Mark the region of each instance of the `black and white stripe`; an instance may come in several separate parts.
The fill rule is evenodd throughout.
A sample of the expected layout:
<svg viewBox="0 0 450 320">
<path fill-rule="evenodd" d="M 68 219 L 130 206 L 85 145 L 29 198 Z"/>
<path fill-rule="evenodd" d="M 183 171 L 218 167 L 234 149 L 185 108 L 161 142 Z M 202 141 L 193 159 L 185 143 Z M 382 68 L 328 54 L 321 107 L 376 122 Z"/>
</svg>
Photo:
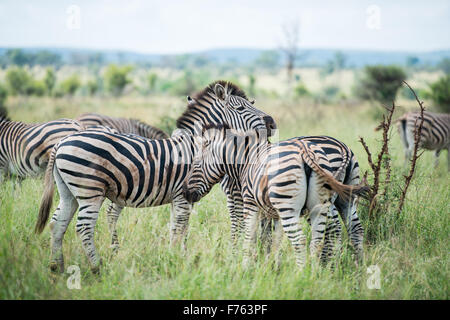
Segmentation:
<svg viewBox="0 0 450 320">
<path fill-rule="evenodd" d="M 337 215 L 330 222 L 328 220 L 335 191 L 344 199 L 349 199 L 351 194 L 356 195 L 366 191 L 366 187 L 344 185 L 330 174 L 331 167 L 326 154 L 318 145 L 295 138 L 273 144 L 269 143 L 257 133 L 245 133 L 229 130 L 222 126 L 212 126 L 205 129 L 202 140 L 198 142 L 202 147 L 195 156 L 191 171 L 184 185 L 185 198 L 194 203 L 210 191 L 213 185 L 219 182 L 225 174 L 234 179 L 242 193 L 245 222 L 245 262 L 249 261 L 251 244 L 256 240 L 257 217 L 259 211 L 267 217 L 275 219 L 273 246 L 277 249 L 280 239 L 281 226 L 287 235 L 294 249 L 297 264 L 303 268 L 306 257 L 306 238 L 302 231 L 299 219 L 302 209 L 306 208 L 309 212 L 312 228 L 311 255 L 316 256 L 322 253 L 321 247 L 326 246 L 333 250 L 331 241 L 340 240 L 340 230 L 337 226 L 333 229 L 334 235 L 328 238 L 329 243 L 324 243 L 327 223 L 338 223 Z"/>
<path fill-rule="evenodd" d="M 104 115 L 93 113 L 88 113 L 80 116 L 76 119 L 84 125 L 84 127 L 88 128 L 99 125 L 115 129 L 120 133 L 129 134 L 136 134 L 143 137 L 151 139 L 164 139 L 169 137 L 169 135 L 163 131 L 153 126 L 147 124 L 139 120 L 134 119 L 122 118 L 111 117 Z"/>
<path fill-rule="evenodd" d="M 47 165 L 50 153 L 53 147 L 61 138 L 79 131 L 83 129 L 82 125 L 76 121 L 69 119 L 61 119 L 39 124 L 29 124 L 12 121 L 4 116 L 0 118 L 0 179 L 4 176 L 15 176 L 22 178 L 32 176 L 36 176 L 44 172 Z"/>
<path fill-rule="evenodd" d="M 311 148 L 311 152 L 323 152 L 327 159 L 329 165 L 322 168 L 326 171 L 331 174 L 339 181 L 347 185 L 351 185 L 355 186 L 360 184 L 360 172 L 359 165 L 355 156 L 350 148 L 340 141 L 332 137 L 326 136 L 301 136 L 303 137 L 294 138 L 306 142 L 304 147 Z M 350 202 L 338 196 L 332 203 L 329 219 L 338 220 L 337 214 L 339 213 L 345 224 L 351 244 L 355 250 L 356 257 L 361 261 L 363 258 L 363 250 L 364 230 L 357 213 L 358 196 L 354 196 Z M 231 221 L 231 233 L 233 244 L 235 244 L 243 229 L 243 202 L 241 194 L 235 186 L 226 190 L 228 200 L 227 205 L 230 213 Z M 261 220 L 261 238 L 268 251 L 270 251 L 272 226 L 272 220 L 264 217 Z M 325 236 L 326 241 L 335 234 L 334 228 L 339 228 L 340 224 L 337 223 L 328 225 Z M 327 255 L 328 248 L 324 247 L 324 255 Z"/>
<path fill-rule="evenodd" d="M 123 207 L 140 207 L 155 206 L 171 203 L 171 243 L 181 241 L 185 236 L 192 206 L 183 196 L 182 185 L 189 169 L 193 154 L 197 147 L 193 139 L 196 126 L 200 127 L 211 120 L 217 124 L 229 121 L 243 130 L 255 130 L 273 128 L 275 124 L 269 116 L 254 107 L 239 88 L 227 82 L 220 81 L 212 84 L 190 100 L 187 110 L 177 121 L 178 130 L 169 139 L 155 140 L 148 139 L 135 135 L 129 135 L 87 130 L 64 139 L 53 149 L 45 179 L 46 186 L 35 231 L 41 232 L 45 226 L 51 206 L 54 188 L 53 179 L 55 180 L 60 196 L 60 202 L 51 220 L 52 251 L 51 266 L 52 270 L 63 270 L 62 239 L 67 227 L 75 212 L 79 208 L 76 228 L 93 271 L 98 271 L 99 261 L 94 244 L 94 229 L 100 207 L 106 197 L 114 203 L 113 214 L 107 218 L 112 235 L 112 245 L 118 245 L 115 224 Z"/>
<path fill-rule="evenodd" d="M 442 113 L 434 113 L 425 111 L 423 125 L 419 142 L 419 148 L 435 151 L 435 166 L 438 166 L 438 158 L 441 151 L 446 149 L 448 152 L 448 170 L 450 170 L 450 114 Z M 420 112 L 409 112 L 400 117 L 397 121 L 398 130 L 404 147 L 406 161 L 411 158 L 415 146 L 414 134 L 416 129 L 420 123 Z"/>
</svg>

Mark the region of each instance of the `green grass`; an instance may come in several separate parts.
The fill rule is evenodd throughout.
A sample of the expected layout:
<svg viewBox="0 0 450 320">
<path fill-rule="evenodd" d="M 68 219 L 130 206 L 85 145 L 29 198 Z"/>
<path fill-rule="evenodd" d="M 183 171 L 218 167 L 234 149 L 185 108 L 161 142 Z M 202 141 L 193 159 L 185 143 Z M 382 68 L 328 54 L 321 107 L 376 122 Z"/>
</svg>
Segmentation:
<svg viewBox="0 0 450 320">
<path fill-rule="evenodd" d="M 243 269 L 241 252 L 233 257 L 229 243 L 229 223 L 225 197 L 217 185 L 211 193 L 197 204 L 191 216 L 186 251 L 169 247 L 169 206 L 140 209 L 125 208 L 119 220 L 118 230 L 121 247 L 117 255 L 113 255 L 109 247 L 110 240 L 103 206 L 96 228 L 96 245 L 103 262 L 100 276 L 91 274 L 72 220 L 63 243 L 66 269 L 71 265 L 79 265 L 81 272 L 81 290 L 68 289 L 66 284 L 69 274 L 55 275 L 49 271 L 50 235 L 48 228 L 39 237 L 33 233 L 43 186 L 42 179 L 27 179 L 19 185 L 12 181 L 5 181 L 0 187 L 0 299 L 449 299 L 449 277 L 450 191 L 445 155 L 441 155 L 441 165 L 436 169 L 432 169 L 433 157 L 429 151 L 418 162 L 418 171 L 410 187 L 403 212 L 398 216 L 395 209 L 402 176 L 407 171 L 403 166 L 403 155 L 398 135 L 394 129 L 392 136 L 391 150 L 393 162 L 392 202 L 374 223 L 368 220 L 367 209 L 361 206 L 360 212 L 361 220 L 371 236 L 365 243 L 365 262 L 356 267 L 351 259 L 350 250 L 345 246 L 336 270 L 325 268 L 298 270 L 294 262 L 292 249 L 285 237 L 282 248 L 281 268 L 277 269 L 261 255 L 249 269 Z M 379 135 L 372 130 L 377 123 L 369 106 L 312 106 L 304 102 L 292 103 L 271 100 L 257 101 L 257 106 L 273 115 L 279 126 L 281 139 L 303 135 L 326 134 L 340 139 L 350 146 L 355 153 L 363 170 L 368 168 L 364 150 L 357 141 L 359 136 L 363 136 L 374 153 L 379 148 Z M 113 115 L 135 116 L 156 125 L 162 115 L 178 116 L 183 110 L 184 101 L 171 97 L 125 98 L 117 100 L 88 99 L 9 99 L 8 108 L 13 119 L 27 121 L 44 121 L 59 117 L 74 117 L 83 112 L 95 111 Z M 381 271 L 381 290 L 367 289 L 367 266 L 377 264 Z"/>
</svg>

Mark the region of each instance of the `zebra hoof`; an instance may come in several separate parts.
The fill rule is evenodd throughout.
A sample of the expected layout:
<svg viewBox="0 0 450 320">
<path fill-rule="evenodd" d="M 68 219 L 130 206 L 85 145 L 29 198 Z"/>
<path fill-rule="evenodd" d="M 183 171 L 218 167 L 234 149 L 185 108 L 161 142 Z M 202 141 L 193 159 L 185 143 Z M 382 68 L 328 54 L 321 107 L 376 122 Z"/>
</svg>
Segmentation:
<svg viewBox="0 0 450 320">
<path fill-rule="evenodd" d="M 100 275 L 100 265 L 98 265 L 94 267 L 91 267 L 91 272 L 96 275 Z"/>
<path fill-rule="evenodd" d="M 110 245 L 110 249 L 111 249 L 113 254 L 116 255 L 118 253 L 119 249 L 119 244 L 112 244 Z"/>
<path fill-rule="evenodd" d="M 64 265 L 63 263 L 59 263 L 56 261 L 52 261 L 50 264 L 50 268 L 51 272 L 56 273 L 63 273 L 64 271 Z"/>
</svg>

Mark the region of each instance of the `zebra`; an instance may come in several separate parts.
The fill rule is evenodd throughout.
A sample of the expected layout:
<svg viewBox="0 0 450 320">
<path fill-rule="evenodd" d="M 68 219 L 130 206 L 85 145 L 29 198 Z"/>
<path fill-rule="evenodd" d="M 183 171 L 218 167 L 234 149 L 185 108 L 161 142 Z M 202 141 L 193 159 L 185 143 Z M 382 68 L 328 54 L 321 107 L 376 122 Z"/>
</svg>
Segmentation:
<svg viewBox="0 0 450 320">
<path fill-rule="evenodd" d="M 342 142 L 332 137 L 326 136 L 303 136 L 296 139 L 306 142 L 304 147 L 308 148 L 312 145 L 320 147 L 311 149 L 312 153 L 320 150 L 324 152 L 330 165 L 322 168 L 331 174 L 339 181 L 347 185 L 360 185 L 360 171 L 358 162 L 354 154 L 350 148 Z M 358 263 L 363 260 L 364 255 L 363 251 L 364 229 L 357 213 L 358 197 L 355 195 L 350 202 L 338 196 L 331 206 L 330 219 L 335 222 L 327 228 L 325 236 L 325 242 L 328 242 L 328 238 L 333 236 L 334 233 L 340 233 L 333 228 L 340 228 L 338 214 L 340 215 L 346 227 L 350 242 L 355 251 L 356 262 Z M 240 190 L 236 186 L 233 190 L 226 191 L 233 194 L 227 197 L 228 203 L 227 203 L 232 223 L 232 239 L 235 247 L 238 238 L 243 229 L 243 202 Z M 261 239 L 266 248 L 267 252 L 270 252 L 271 242 L 272 220 L 262 216 L 261 223 Z M 325 246 L 323 252 L 325 258 L 329 250 Z"/>
<path fill-rule="evenodd" d="M 177 121 L 178 130 L 169 139 L 153 140 L 135 135 L 119 134 L 104 132 L 79 132 L 63 139 L 53 148 L 45 176 L 45 186 L 35 231 L 41 233 L 47 222 L 54 192 L 54 179 L 60 196 L 60 202 L 50 222 L 51 238 L 51 255 L 50 270 L 55 271 L 64 271 L 64 262 L 62 251 L 62 240 L 67 227 L 75 212 L 79 208 L 76 226 L 76 231 L 80 238 L 91 268 L 94 273 L 99 273 L 100 260 L 96 252 L 93 235 L 98 213 L 103 201 L 106 197 L 114 203 L 114 214 L 107 217 L 113 245 L 118 245 L 115 227 L 120 213 L 123 207 L 149 207 L 171 203 L 170 243 L 175 245 L 185 238 L 192 205 L 184 198 L 182 186 L 188 172 L 196 146 L 193 139 L 197 124 L 200 126 L 211 121 L 217 124 L 229 122 L 236 128 L 244 130 L 273 130 L 276 126 L 274 120 L 251 104 L 243 91 L 233 84 L 225 81 L 216 81 L 208 86 L 193 98 L 189 98 L 188 107 Z"/>
<path fill-rule="evenodd" d="M 322 168 L 329 168 L 330 164 L 324 151 L 317 146 L 296 138 L 270 144 L 257 132 L 244 133 L 234 130 L 225 125 L 208 125 L 203 128 L 203 138 L 195 137 L 197 144 L 201 145 L 194 157 L 192 168 L 183 185 L 184 195 L 189 202 L 194 203 L 209 192 L 213 186 L 221 180 L 225 174 L 231 177 L 240 185 L 244 207 L 245 227 L 244 250 L 244 264 L 247 265 L 251 255 L 251 245 L 256 239 L 256 232 L 258 212 L 270 218 L 274 218 L 274 230 L 273 248 L 277 248 L 281 239 L 281 226 L 287 235 L 295 252 L 296 262 L 300 268 L 304 268 L 306 257 L 306 238 L 299 223 L 300 213 L 304 207 L 308 208 L 312 224 L 311 256 L 315 257 L 320 254 L 323 245 L 332 245 L 322 243 L 332 202 L 335 192 L 344 199 L 367 192 L 367 187 L 362 185 L 345 186 Z M 307 180 L 307 170 L 311 170 L 311 175 Z M 340 239 L 340 233 L 335 236 Z"/>
<path fill-rule="evenodd" d="M 39 124 L 28 124 L 21 122 L 11 121 L 6 115 L 0 117 L 0 180 L 5 176 L 14 176 L 21 180 L 27 177 L 34 177 L 44 172 L 48 162 L 50 153 L 53 147 L 61 138 L 82 130 L 85 128 L 79 122 L 69 119 L 61 119 Z"/>
<path fill-rule="evenodd" d="M 111 117 L 104 115 L 93 113 L 87 113 L 78 117 L 77 120 L 83 124 L 87 128 L 93 126 L 100 125 L 112 128 L 116 130 L 120 133 L 131 134 L 136 134 L 143 137 L 151 139 L 165 139 L 170 136 L 162 130 L 147 124 L 141 121 L 136 119 L 120 118 Z"/>
<path fill-rule="evenodd" d="M 438 166 L 440 153 L 443 149 L 447 149 L 448 169 L 450 172 L 450 114 L 444 113 L 434 113 L 425 111 L 423 125 L 419 142 L 419 147 L 428 150 L 434 150 L 435 158 L 434 167 Z M 420 112 L 409 112 L 402 115 L 397 121 L 397 126 L 404 148 L 406 161 L 410 160 L 413 152 L 415 143 L 414 136 L 416 128 L 419 126 L 420 120 Z"/>
</svg>

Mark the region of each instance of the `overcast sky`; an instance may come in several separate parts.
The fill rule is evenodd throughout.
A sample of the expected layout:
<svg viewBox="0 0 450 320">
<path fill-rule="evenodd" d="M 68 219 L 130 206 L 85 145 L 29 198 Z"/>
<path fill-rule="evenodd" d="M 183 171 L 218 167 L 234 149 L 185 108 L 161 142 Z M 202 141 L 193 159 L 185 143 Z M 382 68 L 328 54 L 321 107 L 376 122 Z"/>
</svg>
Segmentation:
<svg viewBox="0 0 450 320">
<path fill-rule="evenodd" d="M 215 48 L 245 47 L 250 48 L 277 48 L 281 41 L 281 26 L 287 21 L 300 20 L 300 46 L 307 48 L 359 49 L 422 51 L 450 48 L 450 0 L 413 1 L 370 1 L 362 0 L 356 1 L 247 0 L 188 0 L 145 1 L 141 0 L 103 0 L 99 1 L 55 0 L 26 1 L 18 0 L 0 0 L 0 46 L 19 47 L 42 46 L 129 50 L 150 53 L 172 53 L 189 52 Z"/>
</svg>

